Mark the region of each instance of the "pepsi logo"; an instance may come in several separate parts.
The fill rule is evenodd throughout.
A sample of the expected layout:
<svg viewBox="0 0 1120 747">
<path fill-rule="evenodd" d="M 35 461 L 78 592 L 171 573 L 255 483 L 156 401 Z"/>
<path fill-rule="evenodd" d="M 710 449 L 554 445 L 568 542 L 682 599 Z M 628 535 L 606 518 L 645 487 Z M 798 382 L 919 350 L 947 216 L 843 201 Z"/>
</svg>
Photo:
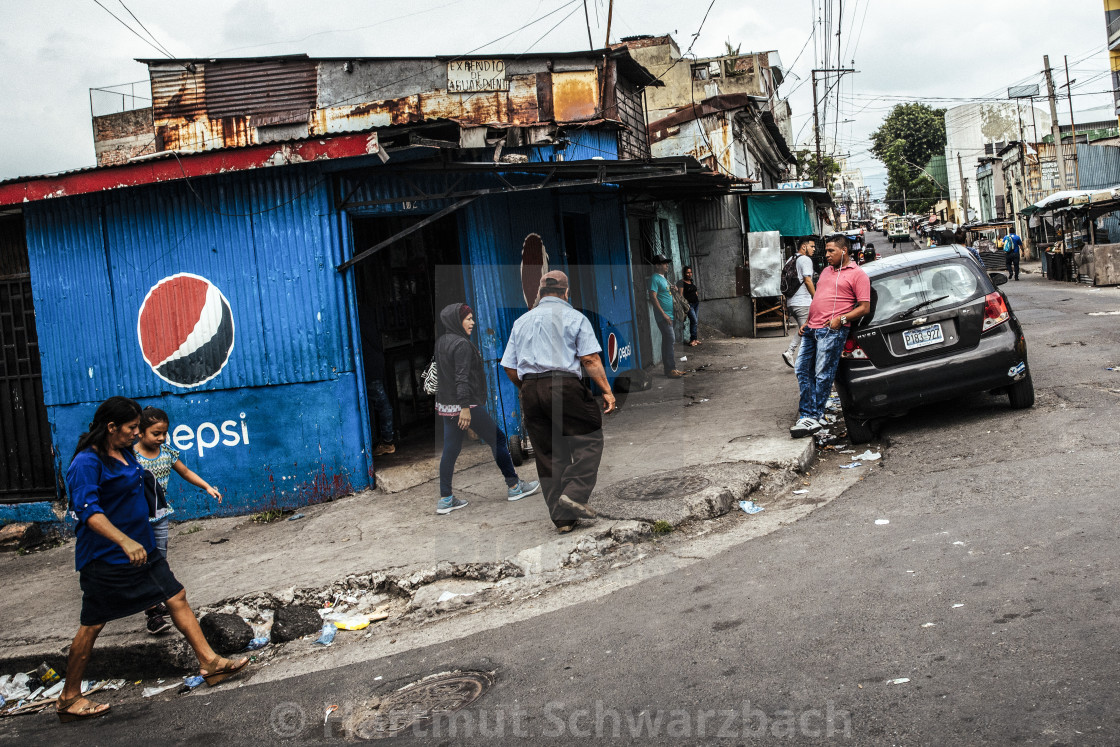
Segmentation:
<svg viewBox="0 0 1120 747">
<path fill-rule="evenodd" d="M 618 369 L 620 355 L 619 354 L 619 347 L 616 335 L 613 332 L 608 334 L 606 347 L 608 360 L 612 372 L 616 372 Z"/>
<path fill-rule="evenodd" d="M 198 386 L 216 377 L 226 365 L 234 345 L 234 323 L 230 304 L 223 294 L 208 279 L 189 273 L 180 273 L 162 279 L 149 290 L 139 310 L 137 331 L 143 357 L 156 375 L 173 385 L 186 388 Z"/>
<path fill-rule="evenodd" d="M 541 277 L 549 271 L 548 254 L 541 237 L 535 233 L 529 233 L 523 241 L 521 268 L 521 277 L 524 297 L 526 304 L 530 309 L 534 306 L 540 286 Z"/>
</svg>

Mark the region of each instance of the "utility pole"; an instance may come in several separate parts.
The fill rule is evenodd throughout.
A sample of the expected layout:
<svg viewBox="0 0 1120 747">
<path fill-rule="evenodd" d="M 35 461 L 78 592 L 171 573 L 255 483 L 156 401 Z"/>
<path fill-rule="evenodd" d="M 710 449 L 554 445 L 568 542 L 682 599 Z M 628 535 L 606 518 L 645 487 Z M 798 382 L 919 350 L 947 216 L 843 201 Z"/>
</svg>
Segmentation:
<svg viewBox="0 0 1120 747">
<path fill-rule="evenodd" d="M 1071 129 L 1073 149 L 1074 169 L 1077 189 L 1081 189 L 1079 166 L 1079 157 L 1077 151 L 1077 134 L 1072 102 L 1072 94 L 1071 81 L 1069 75 L 1068 56 L 1064 56 L 1064 61 L 1066 80 L 1067 98 L 1071 120 Z"/>
<path fill-rule="evenodd" d="M 1060 131 L 1060 125 L 1057 114 L 1056 97 L 1051 68 L 1049 62 L 1048 55 L 1044 55 L 1044 71 L 1047 87 L 1050 112 L 1052 119 L 1052 132 L 1056 148 L 1059 183 L 1062 190 L 1068 189 L 1067 177 L 1065 167 L 1065 160 Z"/>
<path fill-rule="evenodd" d="M 610 44 L 609 41 L 613 15 L 613 0 L 609 0 L 608 11 L 608 15 L 606 27 L 606 40 L 603 48 L 609 48 Z"/>
<path fill-rule="evenodd" d="M 814 128 L 815 146 L 817 165 L 817 180 L 819 186 L 827 189 L 829 185 L 825 184 L 821 147 L 820 121 L 818 108 L 819 104 L 817 92 L 817 73 L 836 73 L 839 77 L 846 73 L 854 73 L 858 71 L 850 68 L 829 68 L 827 69 L 813 69 L 812 72 Z"/>
<path fill-rule="evenodd" d="M 961 154 L 957 153 L 958 166 L 962 195 L 962 204 L 963 218 L 961 225 L 968 224 L 969 199 L 968 188 L 963 169 Z"/>
<path fill-rule="evenodd" d="M 906 191 L 904 187 L 903 192 L 903 201 L 904 205 L 903 210 L 904 210 L 903 214 L 904 216 L 909 214 L 908 207 Z"/>
</svg>

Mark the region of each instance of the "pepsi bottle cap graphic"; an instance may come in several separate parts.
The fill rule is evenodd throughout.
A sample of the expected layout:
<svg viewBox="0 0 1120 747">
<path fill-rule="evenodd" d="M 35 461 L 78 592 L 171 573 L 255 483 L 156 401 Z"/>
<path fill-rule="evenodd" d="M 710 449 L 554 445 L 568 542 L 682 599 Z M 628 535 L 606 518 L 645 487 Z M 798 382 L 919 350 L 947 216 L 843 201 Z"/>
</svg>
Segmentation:
<svg viewBox="0 0 1120 747">
<path fill-rule="evenodd" d="M 162 279 L 150 289 L 141 306 L 138 316 L 138 337 L 143 357 L 156 375 L 175 386 L 189 388 L 208 382 L 220 373 L 227 363 L 234 345 L 234 323 L 230 304 L 223 294 L 206 278 L 188 273 L 180 273 Z"/>
</svg>

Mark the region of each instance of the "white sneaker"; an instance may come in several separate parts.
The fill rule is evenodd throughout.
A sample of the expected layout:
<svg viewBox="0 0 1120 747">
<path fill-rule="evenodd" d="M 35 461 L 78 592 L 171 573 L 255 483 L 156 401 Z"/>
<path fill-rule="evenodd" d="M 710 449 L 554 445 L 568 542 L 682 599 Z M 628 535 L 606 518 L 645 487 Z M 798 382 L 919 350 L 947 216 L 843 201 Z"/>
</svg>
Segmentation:
<svg viewBox="0 0 1120 747">
<path fill-rule="evenodd" d="M 781 355 L 786 364 L 791 368 L 795 368 L 795 358 L 792 353 L 788 350 Z"/>
<path fill-rule="evenodd" d="M 792 438 L 803 438 L 813 434 L 821 430 L 822 426 L 816 419 L 809 417 L 801 417 L 790 429 L 790 434 Z"/>
</svg>

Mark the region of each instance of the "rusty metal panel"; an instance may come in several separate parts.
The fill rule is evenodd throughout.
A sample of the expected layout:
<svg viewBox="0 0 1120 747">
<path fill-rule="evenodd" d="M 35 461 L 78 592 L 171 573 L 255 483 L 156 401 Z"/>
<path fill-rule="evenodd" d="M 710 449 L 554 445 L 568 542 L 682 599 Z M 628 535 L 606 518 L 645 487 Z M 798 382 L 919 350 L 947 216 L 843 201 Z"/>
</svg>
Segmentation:
<svg viewBox="0 0 1120 747">
<path fill-rule="evenodd" d="M 216 119 L 202 117 L 192 120 L 179 119 L 158 125 L 156 129 L 162 150 L 176 150 L 186 152 L 199 152 L 213 149 L 242 147 L 258 144 L 257 129 L 250 126 L 250 116 Z"/>
<path fill-rule="evenodd" d="M 510 116 L 513 124 L 522 125 L 533 125 L 541 121 L 538 99 L 537 75 L 525 75 L 523 76 L 514 76 L 510 79 L 508 93 Z"/>
<path fill-rule="evenodd" d="M 246 62 L 212 62 L 205 66 L 205 100 L 206 110 L 211 119 L 300 110 L 306 112 L 316 105 L 316 63 L 307 59 L 293 60 L 277 59 Z"/>
<path fill-rule="evenodd" d="M 569 72 L 552 72 L 552 95 L 555 121 L 560 122 L 582 121 L 597 118 L 600 105 L 600 101 L 598 89 L 599 75 L 597 70 Z"/>
<path fill-rule="evenodd" d="M 175 119 L 193 120 L 205 115 L 206 111 L 205 64 L 195 64 L 193 72 L 179 63 L 169 64 L 149 64 L 149 71 L 152 93 L 154 121 L 156 125 Z"/>
</svg>

